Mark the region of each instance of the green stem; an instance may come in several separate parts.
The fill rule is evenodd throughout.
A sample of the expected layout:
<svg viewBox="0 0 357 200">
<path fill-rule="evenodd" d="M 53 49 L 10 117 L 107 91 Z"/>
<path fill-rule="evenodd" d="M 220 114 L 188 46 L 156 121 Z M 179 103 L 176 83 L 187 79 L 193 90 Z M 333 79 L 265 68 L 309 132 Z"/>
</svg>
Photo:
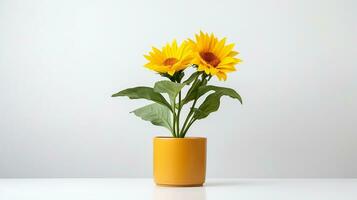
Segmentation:
<svg viewBox="0 0 357 200">
<path fill-rule="evenodd" d="M 175 101 L 173 101 L 173 136 L 176 137 L 177 137 L 176 132 L 176 112 L 175 108 L 176 104 L 175 106 Z"/>
<path fill-rule="evenodd" d="M 189 113 L 186 119 L 182 128 L 181 132 L 179 133 L 180 137 L 185 137 L 186 134 L 188 130 L 191 126 L 197 119 L 193 119 L 195 118 L 191 116 L 194 114 L 194 108 L 196 104 L 199 97 L 198 98 L 198 94 L 197 94 L 192 105 Z M 198 83 L 197 84 L 199 84 L 198 87 L 200 87 L 205 79 L 206 79 L 207 75 L 203 73 L 202 76 L 202 80 Z M 207 81 L 208 82 L 212 77 L 213 76 L 209 75 Z M 197 77 L 193 85 L 196 84 L 197 81 Z M 189 93 L 191 89 L 191 88 L 190 88 Z M 191 87 L 193 88 L 195 87 Z"/>
<path fill-rule="evenodd" d="M 177 128 L 177 136 L 180 137 L 180 124 L 179 126 L 180 120 L 181 105 L 181 90 L 179 93 L 178 111 L 177 116 L 177 124 L 176 122 Z"/>
<path fill-rule="evenodd" d="M 200 76 L 197 76 L 194 81 L 191 87 L 188 91 L 186 95 L 186 97 L 189 96 L 192 91 L 193 88 L 196 87 L 197 81 L 198 83 L 198 77 Z M 188 122 L 189 118 L 188 116 L 187 116 L 182 127 L 181 132 L 179 132 L 179 136 L 182 137 L 183 130 L 184 130 Z"/>
<path fill-rule="evenodd" d="M 187 124 L 189 121 L 193 113 L 193 108 L 195 107 L 197 100 L 197 99 L 196 97 L 190 109 L 188 116 L 186 118 L 181 131 L 180 136 L 183 137 L 184 137 L 184 131 L 187 125 Z"/>
<path fill-rule="evenodd" d="M 187 127 L 190 123 L 192 119 L 192 117 L 191 119 L 192 113 L 190 112 L 187 117 L 186 119 L 183 127 L 180 134 L 182 138 L 183 136 L 184 138 L 185 133 L 187 129 Z"/>
<path fill-rule="evenodd" d="M 197 119 L 196 118 L 192 118 L 185 131 L 183 132 L 182 137 L 186 137 L 185 136 L 187 132 L 191 126 Z"/>
<path fill-rule="evenodd" d="M 198 78 L 200 76 L 197 76 L 194 81 L 191 88 L 189 89 L 186 95 L 186 96 L 190 96 L 189 95 L 192 91 L 192 90 L 195 86 L 197 84 Z"/>
<path fill-rule="evenodd" d="M 186 133 L 188 129 L 186 127 L 188 122 L 188 121 L 192 119 L 191 116 L 192 116 L 194 112 L 194 108 L 196 104 L 198 99 L 198 95 L 197 94 L 192 105 L 189 112 L 188 116 L 187 116 L 181 131 L 180 136 L 180 137 L 184 137 L 185 135 L 185 129 L 186 129 Z M 195 85 L 198 84 L 198 87 L 202 85 L 203 81 L 206 77 L 206 75 L 204 74 L 202 74 L 202 80 L 198 82 L 197 83 L 198 77 L 198 75 L 194 82 L 192 86 L 188 92 L 187 97 L 189 94 L 189 92 L 192 92 L 191 89 L 197 86 Z"/>
</svg>

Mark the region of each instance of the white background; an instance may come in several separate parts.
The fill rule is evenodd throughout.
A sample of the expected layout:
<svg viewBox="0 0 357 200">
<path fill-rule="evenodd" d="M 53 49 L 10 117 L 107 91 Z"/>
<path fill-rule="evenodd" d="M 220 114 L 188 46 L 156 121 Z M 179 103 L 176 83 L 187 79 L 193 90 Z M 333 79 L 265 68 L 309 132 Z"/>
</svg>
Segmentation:
<svg viewBox="0 0 357 200">
<path fill-rule="evenodd" d="M 140 85 L 150 86 L 161 77 L 141 66 L 146 62 L 142 55 L 148 51 L 152 45 L 161 46 L 174 38 L 181 40 L 190 37 L 200 30 L 216 33 L 220 37 L 227 36 L 230 43 L 234 42 L 244 62 L 239 66 L 239 71 L 229 75 L 226 82 L 213 81 L 214 84 L 235 88 L 244 98 L 244 106 L 229 98 L 223 98 L 220 110 L 192 127 L 189 136 L 208 136 L 208 177 L 357 177 L 357 123 L 356 14 L 356 1 L 320 0 L 227 1 L 169 1 L 165 0 L 137 1 L 0 1 L 0 177 L 152 177 L 152 138 L 157 135 L 170 135 L 164 128 L 154 126 L 137 118 L 128 112 L 148 102 L 110 98 L 111 94 L 125 88 Z"/>
</svg>

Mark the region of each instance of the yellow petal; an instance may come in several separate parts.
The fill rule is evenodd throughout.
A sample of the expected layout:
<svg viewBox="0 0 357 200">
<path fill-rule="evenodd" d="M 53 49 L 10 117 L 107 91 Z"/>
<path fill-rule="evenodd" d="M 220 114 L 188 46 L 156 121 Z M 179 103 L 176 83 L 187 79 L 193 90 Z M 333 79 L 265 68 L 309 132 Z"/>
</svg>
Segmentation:
<svg viewBox="0 0 357 200">
<path fill-rule="evenodd" d="M 174 75 L 175 71 L 176 70 L 169 70 L 167 73 L 172 76 Z"/>
<path fill-rule="evenodd" d="M 215 75 L 217 76 L 219 80 L 226 80 L 227 78 L 226 74 L 222 72 L 220 72 Z"/>
<path fill-rule="evenodd" d="M 233 57 L 239 54 L 239 52 L 235 51 L 231 51 L 228 55 L 229 57 Z"/>
<path fill-rule="evenodd" d="M 234 44 L 230 44 L 224 47 L 223 48 L 218 54 L 219 59 L 222 59 L 228 55 L 234 47 Z"/>
<path fill-rule="evenodd" d="M 219 71 L 219 70 L 213 67 L 211 68 L 210 69 L 210 74 L 212 75 L 216 75 Z"/>
<path fill-rule="evenodd" d="M 226 38 L 223 38 L 223 39 L 219 41 L 215 47 L 212 52 L 217 55 L 218 54 L 220 53 L 224 46 L 226 41 Z"/>
<path fill-rule="evenodd" d="M 234 64 L 238 62 L 238 59 L 230 57 L 225 57 L 225 59 L 224 57 L 222 61 L 221 59 L 220 65 Z"/>
<path fill-rule="evenodd" d="M 206 74 L 210 74 L 210 68 L 208 67 L 207 66 L 204 70 Z"/>
</svg>

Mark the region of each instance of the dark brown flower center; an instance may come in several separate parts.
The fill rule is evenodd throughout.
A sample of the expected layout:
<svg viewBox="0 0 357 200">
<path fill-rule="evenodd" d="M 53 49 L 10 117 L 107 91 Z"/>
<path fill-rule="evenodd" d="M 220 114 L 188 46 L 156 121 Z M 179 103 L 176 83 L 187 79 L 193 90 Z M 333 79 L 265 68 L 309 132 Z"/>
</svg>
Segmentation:
<svg viewBox="0 0 357 200">
<path fill-rule="evenodd" d="M 200 55 L 201 58 L 209 64 L 213 66 L 214 67 L 219 66 L 217 65 L 221 62 L 220 61 L 217 57 L 217 56 L 210 52 L 201 52 Z"/>
<path fill-rule="evenodd" d="M 168 66 L 173 65 L 179 61 L 175 58 L 167 58 L 163 63 L 163 65 Z"/>
</svg>

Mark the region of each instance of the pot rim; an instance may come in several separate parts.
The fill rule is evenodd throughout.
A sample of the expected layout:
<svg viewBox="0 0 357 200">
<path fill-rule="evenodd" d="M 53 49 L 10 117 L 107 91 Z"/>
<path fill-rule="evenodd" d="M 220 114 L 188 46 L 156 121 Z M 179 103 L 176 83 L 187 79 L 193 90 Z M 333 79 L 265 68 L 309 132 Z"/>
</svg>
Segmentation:
<svg viewBox="0 0 357 200">
<path fill-rule="evenodd" d="M 204 137 L 190 137 L 178 138 L 170 136 L 155 136 L 154 139 L 158 139 L 169 140 L 205 140 L 208 138 Z"/>
</svg>

